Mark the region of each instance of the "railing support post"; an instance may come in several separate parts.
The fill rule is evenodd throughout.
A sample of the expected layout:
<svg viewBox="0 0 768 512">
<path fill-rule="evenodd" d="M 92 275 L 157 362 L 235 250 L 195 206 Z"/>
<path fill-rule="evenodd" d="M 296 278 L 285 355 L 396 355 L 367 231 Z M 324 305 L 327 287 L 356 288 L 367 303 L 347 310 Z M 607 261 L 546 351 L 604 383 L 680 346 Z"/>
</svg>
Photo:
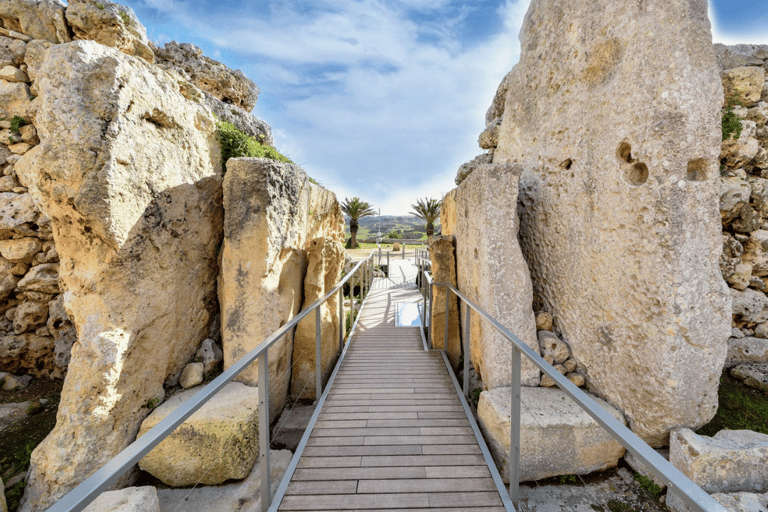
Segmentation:
<svg viewBox="0 0 768 512">
<path fill-rule="evenodd" d="M 450 292 L 449 287 L 445 286 L 446 301 L 445 316 L 445 322 L 444 343 L 443 350 L 448 354 L 448 335 L 449 327 L 450 305 Z"/>
<path fill-rule="evenodd" d="M 516 508 L 518 508 L 519 498 L 520 445 L 520 438 L 521 388 L 521 353 L 519 349 L 513 345 L 512 350 L 512 371 L 511 394 L 511 421 L 510 444 L 510 453 L 508 461 L 509 491 L 510 498 Z"/>
<path fill-rule="evenodd" d="M 339 333 L 338 339 L 339 345 L 339 355 L 343 349 L 343 345 L 345 334 L 345 324 L 344 305 L 343 286 L 339 288 L 339 305 L 338 309 L 339 319 L 338 333 Z"/>
<path fill-rule="evenodd" d="M 429 308 L 427 314 L 428 315 L 427 322 L 427 337 L 428 345 L 432 350 L 433 346 L 433 340 L 431 330 L 433 319 L 433 311 L 432 311 L 434 299 L 434 285 L 428 283 L 429 303 Z"/>
<path fill-rule="evenodd" d="M 463 384 L 465 397 L 469 397 L 469 369 L 470 357 L 469 353 L 470 349 L 471 323 L 471 309 L 467 304 L 466 309 L 464 331 L 464 335 L 463 346 L 464 350 L 463 371 Z"/>
<path fill-rule="evenodd" d="M 388 278 L 392 275 L 391 274 L 390 255 L 391 251 L 388 251 L 387 254 L 387 276 Z"/>
<path fill-rule="evenodd" d="M 267 512 L 271 501 L 271 487 L 270 454 L 269 449 L 270 445 L 269 434 L 269 400 L 268 377 L 268 349 L 259 356 L 258 365 L 259 422 L 259 442 L 260 464 L 260 472 L 262 511 Z"/>
<path fill-rule="evenodd" d="M 402 250 L 402 259 L 405 260 L 406 245 L 407 244 L 403 243 Z"/>
<path fill-rule="evenodd" d="M 382 257 L 382 250 L 381 246 L 379 246 L 378 251 L 378 262 L 379 266 L 381 265 Z"/>
<path fill-rule="evenodd" d="M 315 310 L 316 344 L 316 381 L 315 398 L 317 402 L 322 394 L 322 380 L 321 361 L 322 357 L 321 336 L 321 306 L 318 306 Z"/>
</svg>

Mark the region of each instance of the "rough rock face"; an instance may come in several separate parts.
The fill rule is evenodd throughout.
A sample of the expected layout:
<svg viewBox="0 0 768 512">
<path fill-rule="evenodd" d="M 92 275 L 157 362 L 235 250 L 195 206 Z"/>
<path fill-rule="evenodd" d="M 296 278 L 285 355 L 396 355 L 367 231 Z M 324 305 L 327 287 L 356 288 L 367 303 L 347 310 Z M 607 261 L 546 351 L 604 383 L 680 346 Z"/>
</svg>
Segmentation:
<svg viewBox="0 0 768 512">
<path fill-rule="evenodd" d="M 304 284 L 304 308 L 318 300 L 334 288 L 339 281 L 344 262 L 344 246 L 336 240 L 324 238 L 317 238 L 307 242 L 307 269 Z M 314 312 L 303 319 L 297 326 L 293 349 L 293 369 L 291 377 L 291 397 L 307 399 L 318 398 L 315 387 L 316 381 L 316 320 Z M 322 379 L 325 383 L 333 368 L 339 348 L 339 295 L 335 294 L 321 306 L 321 367 Z"/>
<path fill-rule="evenodd" d="M 160 505 L 157 490 L 151 486 L 146 486 L 142 487 L 130 487 L 125 489 L 113 491 L 108 491 L 103 493 L 84 509 L 84 512 L 160 512 Z"/>
<path fill-rule="evenodd" d="M 57 0 L 13 0 L 0 3 L 0 18 L 3 28 L 27 35 L 33 39 L 41 39 L 56 43 L 63 43 L 71 40 L 70 34 L 64 18 L 64 12 L 65 4 Z"/>
<path fill-rule="evenodd" d="M 436 288 L 432 304 L 432 316 L 431 337 L 434 349 L 444 349 L 454 369 L 458 367 L 461 354 L 461 328 L 459 319 L 458 298 L 451 292 L 447 292 L 450 301 L 449 310 L 448 343 L 445 347 L 446 290 L 442 288 Z M 449 236 L 434 236 L 429 238 L 429 246 L 432 277 L 435 282 L 445 282 L 457 287 L 456 259 L 454 251 L 453 238 Z"/>
<path fill-rule="evenodd" d="M 225 231 L 219 280 L 219 298 L 222 314 L 222 345 L 225 369 L 229 367 L 293 317 L 301 306 L 307 265 L 306 242 L 322 236 L 339 242 L 343 240 L 343 218 L 334 194 L 309 182 L 305 173 L 298 166 L 257 158 L 229 159 L 224 181 Z M 276 414 L 285 404 L 289 387 L 293 340 L 289 333 L 269 349 L 270 415 Z M 252 386 L 258 385 L 258 365 L 254 363 L 240 374 L 238 380 Z"/>
<path fill-rule="evenodd" d="M 616 466 L 625 451 L 624 447 L 561 390 L 554 389 L 523 387 L 521 393 L 520 481 L 539 480 L 553 476 L 572 474 L 586 474 Z M 504 481 L 508 482 L 507 466 L 510 449 L 510 424 L 511 388 L 500 388 L 481 393 L 478 405 L 478 416 L 479 422 Z M 624 418 L 619 411 L 601 399 L 594 397 L 595 401 L 618 420 L 624 422 Z"/>
<path fill-rule="evenodd" d="M 259 88 L 239 70 L 232 70 L 220 63 L 203 55 L 199 48 L 189 43 L 180 44 L 175 42 L 169 42 L 162 48 L 158 48 L 154 51 L 160 67 L 172 67 L 183 71 L 191 83 L 223 102 L 232 104 L 248 112 L 254 109 L 259 93 Z"/>
<path fill-rule="evenodd" d="M 715 42 L 714 46 L 719 66 L 723 70 L 748 66 L 762 66 L 768 63 L 768 45 L 741 44 L 729 46 Z"/>
<path fill-rule="evenodd" d="M 520 251 L 518 240 L 518 219 L 516 209 L 517 182 L 520 171 L 519 166 L 484 164 L 476 168 L 456 190 L 455 197 L 450 194 L 444 199 L 449 211 L 456 212 L 456 219 L 443 218 L 456 239 L 456 258 L 459 289 L 535 351 L 539 351 L 532 302 L 531 280 L 527 265 Z M 470 344 L 471 360 L 476 370 L 481 376 L 485 389 L 493 389 L 510 384 L 512 344 L 474 313 L 472 320 Z M 524 385 L 535 386 L 539 383 L 539 370 L 526 358 L 522 356 L 522 381 Z"/>
<path fill-rule="evenodd" d="M 211 485 L 218 484 L 230 479 L 243 479 L 251 472 L 259 452 L 258 437 L 259 400 L 257 389 L 235 382 L 230 382 L 139 462 L 139 467 L 169 485 L 179 487 L 201 484 Z M 138 437 L 142 436 L 200 390 L 196 388 L 179 392 L 157 408 L 142 422 Z"/>
<path fill-rule="evenodd" d="M 215 302 L 217 245 L 221 238 L 221 188 L 217 168 L 220 159 L 211 112 L 184 99 L 165 73 L 142 60 L 90 41 L 80 41 L 53 47 L 38 74 L 39 110 L 36 124 L 42 142 L 15 164 L 16 172 L 50 216 L 61 261 L 59 272 L 67 291 L 63 303 L 78 333 L 62 395 L 55 430 L 35 449 L 22 511 L 44 509 L 133 441 L 147 410 L 144 406 L 150 399 L 164 396 L 163 383 L 174 382 L 207 333 Z M 38 279 L 45 286 L 45 274 Z"/>
<path fill-rule="evenodd" d="M 624 412 L 633 430 L 652 445 L 664 444 L 670 429 L 678 425 L 703 426 L 716 412 L 718 382 L 730 329 L 730 299 L 718 269 L 721 241 L 718 213 L 721 85 L 712 47 L 705 0 L 642 3 L 632 2 L 568 2 L 533 0 L 520 35 L 523 53 L 511 76 L 494 163 L 517 163 L 521 168 L 519 199 L 521 244 L 532 273 L 537 308 L 551 312 L 579 364 L 586 369 L 589 387 Z M 510 193 L 499 201 L 512 202 L 515 197 Z"/>
<path fill-rule="evenodd" d="M 700 436 L 688 429 L 676 429 L 670 437 L 670 462 L 703 489 L 709 493 L 720 492 L 768 492 L 768 435 L 746 430 L 722 430 L 712 437 Z"/>
<path fill-rule="evenodd" d="M 88 0 L 70 0 L 66 12 L 66 18 L 74 33 L 76 39 L 92 40 L 104 45 L 116 48 L 125 54 L 140 57 L 149 62 L 154 62 L 154 55 L 150 47 L 145 28 L 140 22 L 130 7 L 105 0 L 95 2 Z"/>
<path fill-rule="evenodd" d="M 203 100 L 208 107 L 216 114 L 221 121 L 229 122 L 245 133 L 253 137 L 262 144 L 274 147 L 274 141 L 272 136 L 271 129 L 267 123 L 243 110 L 233 105 L 223 102 L 205 91 L 203 94 Z"/>
</svg>

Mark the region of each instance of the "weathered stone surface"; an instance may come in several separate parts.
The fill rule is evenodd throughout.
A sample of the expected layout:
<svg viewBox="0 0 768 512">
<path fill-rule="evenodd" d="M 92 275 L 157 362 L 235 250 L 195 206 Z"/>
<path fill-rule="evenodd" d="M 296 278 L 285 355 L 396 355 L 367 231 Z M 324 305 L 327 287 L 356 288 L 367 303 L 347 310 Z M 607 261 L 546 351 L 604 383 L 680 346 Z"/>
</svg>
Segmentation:
<svg viewBox="0 0 768 512">
<path fill-rule="evenodd" d="M 42 65 L 48 53 L 48 50 L 54 45 L 51 42 L 42 40 L 34 40 L 26 44 L 25 52 L 23 56 L 24 62 L 27 66 L 27 73 L 31 80 L 35 81 L 37 76 L 37 72 Z"/>
<path fill-rule="evenodd" d="M 223 353 L 221 349 L 214 341 L 215 340 L 209 338 L 204 340 L 200 348 L 196 354 L 196 358 L 200 360 L 204 366 L 204 373 L 210 373 L 223 358 Z"/>
<path fill-rule="evenodd" d="M 471 161 L 463 164 L 459 167 L 455 181 L 457 186 L 461 184 L 472 172 L 480 166 L 486 164 L 490 164 L 492 161 L 492 154 L 485 153 L 476 157 Z"/>
<path fill-rule="evenodd" d="M 119 490 L 111 491 L 107 491 L 98 496 L 89 506 L 84 509 L 84 512 L 160 512 L 160 507 L 157 490 L 151 486 L 144 486 L 142 487 L 131 487 Z"/>
<path fill-rule="evenodd" d="M 0 66 L 13 65 L 17 65 L 22 63 L 24 58 L 27 43 L 16 39 L 0 36 Z"/>
<path fill-rule="evenodd" d="M 186 365 L 179 379 L 179 384 L 185 389 L 191 388 L 198 385 L 203 381 L 204 371 L 204 367 L 203 363 L 197 362 Z"/>
<path fill-rule="evenodd" d="M 703 489 L 709 493 L 720 492 L 768 492 L 768 435 L 746 430 L 722 430 L 712 437 L 700 436 L 689 429 L 682 428 L 673 430 L 670 436 L 670 462 Z"/>
<path fill-rule="evenodd" d="M 758 154 L 760 150 L 760 146 L 759 141 L 755 138 L 756 124 L 752 121 L 741 121 L 742 129 L 738 139 L 730 138 L 722 143 L 721 159 L 728 167 L 742 167 L 750 163 Z"/>
<path fill-rule="evenodd" d="M 540 480 L 552 476 L 570 474 L 585 474 L 614 467 L 625 451 L 622 445 L 617 441 L 560 389 L 522 387 L 521 392 L 521 416 L 520 481 Z M 508 483 L 507 462 L 509 456 L 511 388 L 500 388 L 481 393 L 478 408 L 479 423 L 504 480 Z M 600 406 L 620 421 L 625 422 L 621 413 L 603 400 L 593 397 Z"/>
<path fill-rule="evenodd" d="M 140 22 L 132 9 L 128 6 L 104 0 L 97 2 L 86 0 L 69 0 L 66 12 L 66 18 L 74 33 L 74 39 L 92 40 L 104 45 L 116 48 L 125 54 L 140 57 L 149 62 L 154 62 L 154 53 L 150 47 L 145 28 Z"/>
<path fill-rule="evenodd" d="M 9 261 L 15 263 L 27 263 L 31 262 L 33 258 L 42 247 L 42 243 L 39 238 L 29 237 L 26 237 L 18 239 L 0 240 L 0 254 Z"/>
<path fill-rule="evenodd" d="M 757 323 L 762 323 L 768 320 L 768 298 L 764 293 L 751 289 L 740 291 L 732 289 L 730 291 L 732 298 L 732 312 L 734 320 L 738 322 Z"/>
<path fill-rule="evenodd" d="M 461 355 L 461 329 L 459 319 L 459 309 L 456 295 L 441 288 L 436 288 L 432 303 L 432 313 L 431 338 L 434 349 L 444 349 L 454 369 L 458 367 Z M 435 282 L 445 282 L 457 287 L 456 260 L 452 236 L 434 236 L 429 238 L 429 246 L 432 277 Z M 448 343 L 445 347 L 446 297 L 447 292 L 450 302 L 449 308 Z"/>
<path fill-rule="evenodd" d="M 214 123 L 209 111 L 184 99 L 164 72 L 142 60 L 88 40 L 53 47 L 38 73 L 40 110 L 36 125 L 42 142 L 18 161 L 17 173 L 53 220 L 62 281 L 66 286 L 64 305 L 79 333 L 62 393 L 55 430 L 35 449 L 22 512 L 45 508 L 132 442 L 148 410 L 144 405 L 151 399 L 163 395 L 163 383 L 173 383 L 206 336 L 215 305 L 217 245 L 221 239 L 221 185 L 217 172 L 220 158 Z"/>
<path fill-rule="evenodd" d="M 161 512 L 175 512 L 181 510 L 200 511 L 257 512 L 261 512 L 260 477 L 260 467 L 257 462 L 247 478 L 243 481 L 216 486 L 198 486 L 192 489 L 164 489 L 158 490 Z M 274 496 L 292 458 L 291 452 L 287 450 L 271 450 L 270 455 L 271 485 L 271 492 Z"/>
<path fill-rule="evenodd" d="M 729 494 L 723 493 L 716 493 L 711 496 L 722 505 L 730 512 L 765 512 L 768 508 L 768 493 L 764 494 L 747 493 L 746 492 Z"/>
<path fill-rule="evenodd" d="M 53 360 L 54 342 L 52 338 L 39 336 L 34 333 L 24 333 L 22 334 L 11 334 L 0 337 L 0 371 L 5 371 L 17 374 L 27 374 L 37 377 L 50 377 L 54 366 Z"/>
<path fill-rule="evenodd" d="M 554 364 L 560 364 L 565 362 L 570 356 L 570 351 L 567 344 L 566 344 L 553 333 L 545 330 L 540 330 L 537 333 L 541 355 L 544 356 L 550 355 Z"/>
<path fill-rule="evenodd" d="M 0 18 L 3 22 L 3 26 L 7 29 L 21 33 L 35 39 L 43 39 L 55 43 L 63 43 L 71 40 L 68 28 L 64 18 L 64 11 L 65 5 L 57 0 L 15 0 L 0 3 Z"/>
<path fill-rule="evenodd" d="M 38 327 L 46 323 L 48 316 L 48 304 L 34 301 L 24 301 L 16 309 L 14 320 L 14 333 L 20 334 Z"/>
<path fill-rule="evenodd" d="M 28 387 L 32 379 L 32 377 L 28 375 L 17 376 L 8 374 L 4 379 L 2 389 L 7 391 L 11 391 L 21 389 Z"/>
<path fill-rule="evenodd" d="M 568 2 L 533 0 L 520 33 L 522 57 L 510 76 L 499 140 L 492 162 L 521 165 L 519 196 L 521 245 L 532 272 L 536 308 L 552 313 L 576 360 L 585 368 L 591 388 L 625 413 L 633 430 L 653 445 L 663 444 L 672 426 L 703 426 L 717 409 L 717 389 L 731 323 L 730 299 L 716 263 L 721 251 L 721 229 L 718 214 L 722 89 L 712 44 L 706 1 L 671 1 L 648 8 L 634 2 Z M 510 203 L 515 196 L 505 194 L 499 201 Z"/>
<path fill-rule="evenodd" d="M 202 50 L 194 45 L 187 43 L 180 44 L 173 41 L 155 50 L 159 67 L 172 67 L 180 69 L 189 77 L 190 82 L 223 102 L 232 104 L 248 112 L 252 111 L 258 98 L 259 88 L 239 70 L 232 70 L 217 61 L 202 55 Z"/>
<path fill-rule="evenodd" d="M 764 339 L 753 337 L 744 337 L 740 338 L 728 338 L 728 349 L 726 358 L 725 367 L 732 367 L 739 364 L 748 363 L 764 363 L 768 364 L 768 339 Z"/>
<path fill-rule="evenodd" d="M 553 320 L 552 315 L 547 312 L 538 312 L 535 317 L 536 323 L 536 327 L 537 331 L 542 330 L 549 331 L 553 331 Z"/>
<path fill-rule="evenodd" d="M 304 284 L 304 308 L 321 298 L 338 284 L 344 262 L 344 246 L 336 240 L 320 237 L 307 242 L 307 269 Z M 297 325 L 293 349 L 293 369 L 291 377 L 291 397 L 309 399 L 318 397 L 315 389 L 316 357 L 316 337 L 315 314 L 305 318 Z M 335 294 L 320 307 L 321 315 L 321 358 L 320 363 L 323 383 L 329 377 L 339 351 L 339 322 L 338 305 L 339 295 Z"/>
<path fill-rule="evenodd" d="M 47 264 L 42 264 L 32 267 L 26 275 L 19 282 L 17 286 L 20 290 L 29 291 L 35 291 L 45 293 L 54 294 L 59 293 L 59 263 L 49 263 Z"/>
<path fill-rule="evenodd" d="M 36 207 L 30 194 L 17 194 L 10 192 L 0 193 L 0 238 L 7 238 L 23 236 L 39 236 L 40 230 L 40 225 L 44 217 Z"/>
<path fill-rule="evenodd" d="M 760 100 L 765 81 L 765 71 L 760 67 L 748 66 L 725 70 L 722 74 L 722 81 L 724 89 L 725 98 L 738 101 L 744 106 L 749 107 L 756 105 Z"/>
<path fill-rule="evenodd" d="M 14 403 L 0 404 L 0 433 L 7 428 L 13 423 L 26 417 L 26 411 L 31 402 L 23 402 L 19 403 Z M 5 380 L 4 378 L 0 380 L 0 384 L 4 384 Z M 0 494 L 2 494 L 2 489 L 0 489 Z"/>
<path fill-rule="evenodd" d="M 36 112 L 37 102 L 33 101 L 29 87 L 26 83 L 18 82 L 9 82 L 5 81 L 0 83 L 0 105 L 2 105 L 1 111 L 5 114 L 6 119 L 10 119 L 15 116 L 23 118 L 29 121 L 33 120 Z M 9 144 L 7 135 L 2 141 L 5 145 Z"/>
<path fill-rule="evenodd" d="M 714 46 L 719 66 L 721 70 L 736 68 L 747 66 L 759 66 L 765 63 L 768 58 L 768 45 L 739 44 L 735 45 L 726 45 L 719 43 L 715 43 Z"/>
<path fill-rule="evenodd" d="M 221 121 L 229 122 L 245 133 L 253 137 L 264 145 L 274 146 L 274 142 L 270 127 L 267 123 L 247 112 L 241 108 L 221 100 L 207 92 L 203 92 L 203 100 L 208 107 L 218 116 Z"/>
<path fill-rule="evenodd" d="M 66 368 L 69 364 L 71 357 L 71 350 L 73 345 L 77 340 L 77 332 L 68 315 L 64 307 L 64 296 L 60 295 L 48 303 L 49 314 L 46 326 L 53 337 L 55 341 L 54 348 L 54 362 L 57 367 L 62 368 Z"/>
<path fill-rule="evenodd" d="M 768 393 L 768 363 L 754 363 L 750 364 L 741 364 L 731 369 L 731 375 L 741 380 L 747 385 L 757 389 L 766 393 Z"/>
<path fill-rule="evenodd" d="M 343 218 L 334 194 L 309 182 L 303 170 L 296 166 L 258 158 L 229 159 L 224 181 L 225 231 L 219 280 L 219 301 L 222 313 L 222 345 L 225 369 L 233 364 L 295 315 L 302 304 L 303 281 L 307 266 L 306 241 L 319 237 L 328 237 L 340 243 L 343 239 Z M 269 349 L 270 415 L 276 414 L 285 404 L 289 387 L 293 338 L 287 334 Z M 254 386 L 258 384 L 258 367 L 255 363 L 240 374 L 238 380 Z"/>
<path fill-rule="evenodd" d="M 258 454 L 258 426 L 259 410 L 258 389 L 235 382 L 230 382 L 139 462 L 139 467 L 171 486 L 183 486 L 199 484 L 219 484 L 229 479 L 243 479 L 250 473 Z M 178 393 L 157 408 L 142 422 L 138 437 L 143 435 L 196 393 L 200 389 L 190 389 Z"/>
<path fill-rule="evenodd" d="M 29 81 L 29 78 L 25 72 L 13 66 L 5 66 L 0 69 L 0 79 L 9 81 L 10 82 L 24 82 Z"/>
<path fill-rule="evenodd" d="M 457 188 L 455 198 L 457 217 L 455 230 L 457 270 L 459 289 L 535 351 L 539 350 L 532 304 L 532 290 L 528 267 L 520 251 L 518 240 L 518 220 L 516 208 L 517 183 L 520 170 L 518 166 L 486 164 L 478 167 Z M 470 342 L 471 361 L 481 378 L 486 389 L 494 389 L 511 383 L 511 343 L 477 315 L 473 315 Z M 522 383 L 535 387 L 539 382 L 539 370 L 528 359 L 522 357 Z"/>
</svg>

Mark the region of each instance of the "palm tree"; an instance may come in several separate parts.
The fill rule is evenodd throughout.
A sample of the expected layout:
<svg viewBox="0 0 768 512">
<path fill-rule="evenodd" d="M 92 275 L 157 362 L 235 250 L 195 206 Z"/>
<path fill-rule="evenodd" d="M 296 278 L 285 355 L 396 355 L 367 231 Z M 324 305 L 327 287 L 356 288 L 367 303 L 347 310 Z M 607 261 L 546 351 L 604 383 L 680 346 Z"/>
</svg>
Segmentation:
<svg viewBox="0 0 768 512">
<path fill-rule="evenodd" d="M 346 215 L 350 217 L 350 229 L 351 235 L 350 244 L 350 248 L 357 248 L 357 235 L 359 224 L 358 219 L 363 217 L 376 215 L 376 213 L 368 202 L 361 201 L 359 197 L 353 197 L 350 201 L 347 197 L 341 205 L 341 209 Z"/>
<path fill-rule="evenodd" d="M 442 201 L 438 200 L 425 198 L 417 200 L 417 204 L 411 205 L 411 207 L 415 213 L 412 214 L 426 221 L 426 229 L 427 237 L 431 237 L 434 233 L 434 222 L 439 218 Z"/>
</svg>

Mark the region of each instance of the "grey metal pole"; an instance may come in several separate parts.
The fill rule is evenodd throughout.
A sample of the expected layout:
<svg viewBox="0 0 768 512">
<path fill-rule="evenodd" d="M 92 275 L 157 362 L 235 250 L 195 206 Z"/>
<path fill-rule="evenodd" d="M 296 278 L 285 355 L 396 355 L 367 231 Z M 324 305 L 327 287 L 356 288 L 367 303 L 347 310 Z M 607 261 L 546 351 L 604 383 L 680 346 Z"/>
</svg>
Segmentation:
<svg viewBox="0 0 768 512">
<path fill-rule="evenodd" d="M 427 325 L 428 327 L 427 333 L 428 346 L 433 349 L 433 340 L 431 330 L 433 319 L 433 313 L 434 291 L 434 285 L 429 284 L 429 305 Z"/>
<path fill-rule="evenodd" d="M 339 315 L 339 328 L 338 330 L 339 334 L 338 338 L 339 344 L 339 355 L 343 349 L 343 345 L 345 333 L 345 324 L 344 305 L 343 286 L 339 290 L 339 305 L 338 309 Z"/>
<path fill-rule="evenodd" d="M 510 498 L 517 510 L 519 502 L 520 440 L 521 388 L 521 351 L 513 345 L 512 350 L 512 371 L 511 394 L 511 420 L 510 443 L 510 455 L 508 461 L 509 491 Z"/>
<path fill-rule="evenodd" d="M 321 361 L 322 357 L 321 336 L 321 307 L 319 306 L 315 309 L 316 339 L 316 382 L 315 399 L 318 400 L 322 394 L 322 380 Z"/>
<path fill-rule="evenodd" d="M 379 247 L 378 262 L 379 266 L 381 265 L 382 257 L 382 249 L 380 245 Z"/>
<path fill-rule="evenodd" d="M 449 287 L 445 286 L 446 299 L 445 318 L 445 322 L 444 343 L 443 350 L 448 354 L 448 333 L 449 329 L 450 297 L 450 293 Z"/>
<path fill-rule="evenodd" d="M 407 244 L 403 243 L 402 250 L 402 259 L 405 260 L 406 245 Z"/>
<path fill-rule="evenodd" d="M 390 253 L 392 251 L 388 251 L 387 254 L 387 277 L 390 277 L 391 275 L 390 255 Z"/>
<path fill-rule="evenodd" d="M 469 366 L 470 358 L 469 354 L 470 348 L 471 324 L 471 309 L 468 305 L 466 306 L 464 333 L 464 350 L 463 379 L 464 393 L 465 397 L 469 397 Z"/>
<path fill-rule="evenodd" d="M 269 448 L 270 444 L 269 435 L 269 400 L 268 377 L 268 349 L 259 358 L 258 363 L 259 367 L 258 378 L 259 410 L 259 439 L 260 461 L 260 471 L 262 506 L 262 512 L 268 512 L 269 507 L 271 500 L 270 477 L 271 479 L 270 462 L 270 455 Z"/>
</svg>

